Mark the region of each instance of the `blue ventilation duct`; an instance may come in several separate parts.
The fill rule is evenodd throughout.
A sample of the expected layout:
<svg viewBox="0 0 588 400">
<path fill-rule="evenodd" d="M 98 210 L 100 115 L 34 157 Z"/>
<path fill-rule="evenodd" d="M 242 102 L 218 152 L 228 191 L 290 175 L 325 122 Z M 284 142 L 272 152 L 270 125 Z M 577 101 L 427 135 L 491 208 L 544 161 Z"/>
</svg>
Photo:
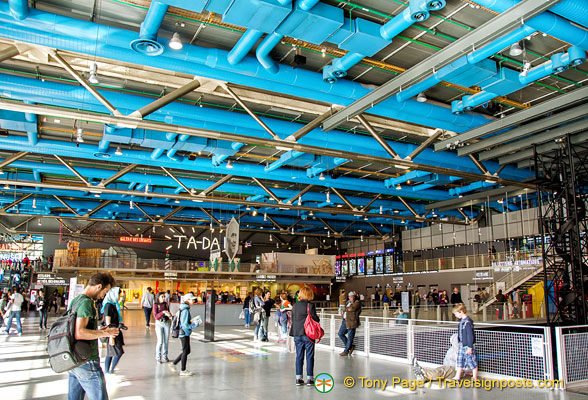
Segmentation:
<svg viewBox="0 0 588 400">
<path fill-rule="evenodd" d="M 144 21 L 141 24 L 139 38 L 132 41 L 130 45 L 133 50 L 141 54 L 149 56 L 157 56 L 163 53 L 164 49 L 163 45 L 157 41 L 157 37 L 159 29 L 167 12 L 168 5 L 157 1 L 152 1 Z"/>
<path fill-rule="evenodd" d="M 19 20 L 23 20 L 27 17 L 29 13 L 28 0 L 9 0 L 8 2 L 11 14 L 15 19 Z"/>
<path fill-rule="evenodd" d="M 238 42 L 229 53 L 227 57 L 228 62 L 232 65 L 238 64 L 249 52 L 261 37 L 263 34 L 263 32 L 251 29 L 248 29 L 242 36 Z"/>
<path fill-rule="evenodd" d="M 588 28 L 588 4 L 584 1 L 576 1 L 564 0 L 552 7 L 550 11 L 558 15 L 576 23 L 580 25 Z"/>
</svg>

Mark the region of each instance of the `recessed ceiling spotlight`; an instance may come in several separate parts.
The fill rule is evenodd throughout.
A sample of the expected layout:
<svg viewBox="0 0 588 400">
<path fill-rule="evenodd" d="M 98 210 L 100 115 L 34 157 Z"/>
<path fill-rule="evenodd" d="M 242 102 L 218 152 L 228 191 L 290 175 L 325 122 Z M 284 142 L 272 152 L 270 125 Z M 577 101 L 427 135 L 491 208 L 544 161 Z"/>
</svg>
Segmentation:
<svg viewBox="0 0 588 400">
<path fill-rule="evenodd" d="M 228 169 L 232 169 L 233 167 L 233 165 L 231 161 L 229 161 L 231 160 L 227 161 L 226 168 Z"/>
<path fill-rule="evenodd" d="M 181 38 L 178 32 L 174 32 L 174 33 L 171 38 L 169 43 L 169 47 L 174 50 L 180 50 L 183 48 L 183 44 L 181 40 Z"/>
<path fill-rule="evenodd" d="M 427 101 L 427 98 L 424 92 L 421 92 L 417 95 L 416 100 L 416 101 L 422 103 Z"/>
<path fill-rule="evenodd" d="M 319 180 L 325 180 L 325 176 L 323 172 L 321 172 L 319 176 Z"/>
<path fill-rule="evenodd" d="M 523 52 L 523 50 L 519 43 L 520 42 L 516 42 L 511 45 L 509 51 L 509 55 L 514 56 L 518 56 L 522 54 Z"/>
<path fill-rule="evenodd" d="M 89 76 L 88 81 L 93 84 L 99 84 L 99 81 L 97 77 L 97 70 L 98 68 L 96 62 L 93 62 L 90 67 Z"/>
<path fill-rule="evenodd" d="M 117 147 L 115 151 L 115 155 L 120 156 L 124 155 L 123 154 L 123 153 L 120 147 Z"/>
</svg>

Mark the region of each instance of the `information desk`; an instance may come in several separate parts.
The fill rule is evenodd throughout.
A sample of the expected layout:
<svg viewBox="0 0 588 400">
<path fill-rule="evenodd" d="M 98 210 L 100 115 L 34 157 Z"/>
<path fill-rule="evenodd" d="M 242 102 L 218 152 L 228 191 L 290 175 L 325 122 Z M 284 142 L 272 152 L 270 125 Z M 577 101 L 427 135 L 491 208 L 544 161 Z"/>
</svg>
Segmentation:
<svg viewBox="0 0 588 400">
<path fill-rule="evenodd" d="M 243 308 L 243 303 L 229 304 L 217 303 L 216 305 L 215 326 L 233 326 L 244 325 L 245 320 L 240 320 L 239 316 Z M 192 317 L 200 315 L 204 321 L 205 317 L 205 303 L 198 303 L 191 306 L 190 311 Z M 180 303 L 170 303 L 170 311 L 173 315 L 178 311 Z"/>
</svg>

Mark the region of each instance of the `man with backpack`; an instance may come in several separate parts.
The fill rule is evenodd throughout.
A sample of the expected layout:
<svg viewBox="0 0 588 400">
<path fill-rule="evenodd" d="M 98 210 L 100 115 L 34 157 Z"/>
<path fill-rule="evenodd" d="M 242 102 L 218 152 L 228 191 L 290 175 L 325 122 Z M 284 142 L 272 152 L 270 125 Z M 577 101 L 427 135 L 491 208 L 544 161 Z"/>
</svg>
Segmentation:
<svg viewBox="0 0 588 400">
<path fill-rule="evenodd" d="M 107 273 L 98 273 L 91 277 L 83 292 L 71 301 L 71 311 L 76 313 L 75 340 L 88 342 L 91 352 L 90 359 L 85 363 L 68 371 L 69 375 L 69 383 L 68 400 L 83 399 L 85 394 L 89 400 L 99 400 L 108 399 L 104 375 L 100 365 L 97 339 L 118 336 L 119 328 L 98 328 L 98 317 L 94 302 L 98 299 L 102 299 L 115 283 L 114 277 Z"/>
</svg>

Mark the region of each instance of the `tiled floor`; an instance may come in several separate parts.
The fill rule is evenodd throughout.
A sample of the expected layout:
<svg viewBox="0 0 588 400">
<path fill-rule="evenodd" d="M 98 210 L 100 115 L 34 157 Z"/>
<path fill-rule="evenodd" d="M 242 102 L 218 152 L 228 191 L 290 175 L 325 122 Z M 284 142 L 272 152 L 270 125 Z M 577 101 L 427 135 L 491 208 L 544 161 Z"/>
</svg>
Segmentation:
<svg viewBox="0 0 588 400">
<path fill-rule="evenodd" d="M 294 385 L 295 355 L 287 353 L 285 347 L 276 343 L 274 334 L 269 343 L 252 343 L 253 329 L 221 327 L 217 331 L 215 344 L 202 342 L 202 329 L 192 336 L 192 350 L 187 367 L 196 374 L 191 377 L 181 377 L 154 361 L 155 331 L 145 329 L 142 310 L 125 311 L 125 322 L 130 328 L 126 333 L 126 351 L 117 368 L 115 375 L 107 380 L 110 398 L 131 400 L 152 399 L 178 400 L 191 399 L 256 399 L 271 400 L 336 398 L 340 400 L 351 399 L 372 399 L 409 396 L 431 399 L 445 399 L 504 400 L 509 399 L 534 400 L 585 399 L 585 395 L 537 389 L 515 389 L 486 391 L 482 389 L 441 389 L 437 385 L 416 391 L 388 385 L 385 390 L 361 388 L 357 385 L 350 390 L 343 385 L 344 377 L 366 377 L 373 379 L 412 378 L 410 368 L 405 365 L 357 356 L 344 358 L 330 351 L 316 350 L 315 374 L 328 373 L 334 377 L 334 389 L 325 395 L 312 387 Z M 49 368 L 45 351 L 45 342 L 37 327 L 38 318 L 32 314 L 23 320 L 24 333 L 22 337 L 0 335 L 0 400 L 35 399 L 67 399 L 67 374 L 56 374 Z M 181 351 L 178 339 L 170 339 L 170 359 Z"/>
</svg>

